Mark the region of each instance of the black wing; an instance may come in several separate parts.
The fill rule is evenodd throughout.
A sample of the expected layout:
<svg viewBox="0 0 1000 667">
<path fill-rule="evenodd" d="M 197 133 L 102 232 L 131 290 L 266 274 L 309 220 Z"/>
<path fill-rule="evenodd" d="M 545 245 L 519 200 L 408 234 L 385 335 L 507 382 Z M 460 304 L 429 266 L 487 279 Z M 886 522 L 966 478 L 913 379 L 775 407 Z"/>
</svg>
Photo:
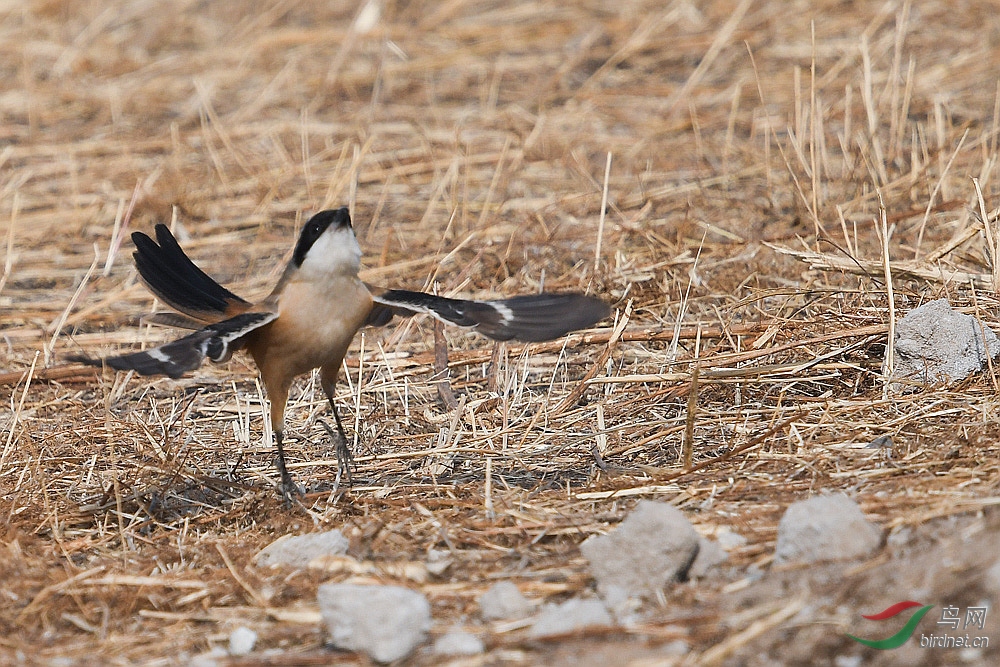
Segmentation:
<svg viewBox="0 0 1000 667">
<path fill-rule="evenodd" d="M 419 292 L 395 289 L 372 293 L 376 305 L 366 324 L 377 326 L 384 325 L 395 315 L 407 317 L 420 313 L 428 314 L 444 322 L 470 328 L 488 337 L 498 340 L 517 340 L 531 342 L 552 340 L 572 331 L 589 327 L 610 315 L 610 307 L 600 299 L 577 293 L 543 293 L 500 300 L 480 301 L 452 299 Z"/>
<path fill-rule="evenodd" d="M 178 311 L 202 321 L 211 321 L 232 315 L 234 309 L 246 310 L 252 305 L 223 287 L 194 264 L 179 245 L 167 226 L 160 224 L 155 226 L 156 242 L 143 232 L 134 232 L 131 237 L 137 249 L 133 255 L 136 266 L 143 281 L 157 297 Z"/>
<path fill-rule="evenodd" d="M 117 370 L 133 370 L 142 375 L 166 375 L 172 378 L 179 378 L 185 373 L 199 367 L 206 358 L 214 362 L 227 361 L 234 352 L 242 348 L 249 334 L 277 318 L 277 313 L 263 313 L 246 313 L 205 327 L 180 339 L 149 350 L 102 359 L 74 356 L 68 359 L 96 366 L 106 365 Z"/>
</svg>

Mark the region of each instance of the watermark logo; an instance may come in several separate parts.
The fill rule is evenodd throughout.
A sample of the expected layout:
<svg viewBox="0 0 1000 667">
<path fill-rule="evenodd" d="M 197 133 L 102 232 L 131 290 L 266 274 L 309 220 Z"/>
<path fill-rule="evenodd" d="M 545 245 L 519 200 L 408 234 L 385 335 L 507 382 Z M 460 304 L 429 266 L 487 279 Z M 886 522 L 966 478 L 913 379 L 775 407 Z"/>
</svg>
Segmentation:
<svg viewBox="0 0 1000 667">
<path fill-rule="evenodd" d="M 919 602 L 907 600 L 892 605 L 879 613 L 863 616 L 866 620 L 881 621 L 893 618 L 907 610 L 919 607 L 899 631 L 884 639 L 875 640 L 865 639 L 850 634 L 846 636 L 857 642 L 874 649 L 889 650 L 898 648 L 913 636 L 918 625 L 924 617 L 935 605 L 925 605 Z M 958 632 L 960 624 L 963 630 L 985 628 L 987 607 L 967 607 L 963 618 L 960 608 L 950 605 L 941 608 L 941 617 L 936 624 L 945 627 Z M 945 629 L 939 634 L 920 634 L 920 646 L 927 648 L 986 648 L 989 644 L 989 638 L 985 636 L 955 635 Z"/>
<path fill-rule="evenodd" d="M 894 617 L 905 611 L 914 607 L 921 607 L 918 611 L 912 615 L 903 628 L 893 635 L 882 640 L 872 640 L 860 638 L 850 634 L 846 636 L 857 642 L 872 648 L 886 650 L 898 648 L 904 644 L 914 633 L 918 624 L 926 614 L 935 605 L 926 605 L 913 601 L 903 601 L 892 605 L 881 612 L 870 615 L 862 615 L 866 620 L 883 621 Z"/>
</svg>

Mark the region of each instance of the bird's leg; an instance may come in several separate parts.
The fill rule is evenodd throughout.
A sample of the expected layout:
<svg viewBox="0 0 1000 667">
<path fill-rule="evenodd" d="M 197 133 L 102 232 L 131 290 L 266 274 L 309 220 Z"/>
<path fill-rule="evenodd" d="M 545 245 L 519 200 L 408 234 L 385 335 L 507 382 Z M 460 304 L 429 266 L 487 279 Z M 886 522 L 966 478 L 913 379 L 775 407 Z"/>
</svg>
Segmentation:
<svg viewBox="0 0 1000 667">
<path fill-rule="evenodd" d="M 279 490 L 287 505 L 291 505 L 298 496 L 304 495 L 303 491 L 293 480 L 287 468 L 285 453 L 283 445 L 284 411 L 287 400 L 290 383 L 290 379 L 275 378 L 272 374 L 262 373 L 262 378 L 266 387 L 270 404 L 269 410 L 271 426 L 277 454 L 276 465 L 280 477 Z"/>
<path fill-rule="evenodd" d="M 339 364 L 333 372 L 326 368 L 321 370 L 321 384 L 328 401 L 335 420 L 336 428 L 336 438 L 333 432 L 325 422 L 321 422 L 330 436 L 336 443 L 336 451 L 338 462 L 338 470 L 335 485 L 339 487 L 341 478 L 345 478 L 349 486 L 352 481 L 353 456 L 335 402 L 336 379 L 339 368 Z"/>
<path fill-rule="evenodd" d="M 287 468 L 282 438 L 282 431 L 278 429 L 274 429 L 274 437 L 277 453 L 276 465 L 280 476 L 280 482 L 279 489 L 287 505 L 290 505 L 296 497 L 303 495 L 303 491 L 294 481 Z"/>
<path fill-rule="evenodd" d="M 325 422 L 320 422 L 326 430 L 331 439 L 335 441 L 336 445 L 336 452 L 338 463 L 338 469 L 335 483 L 335 487 L 339 487 L 342 476 L 350 486 L 352 480 L 353 457 L 338 411 L 331 397 L 330 404 L 335 419 L 336 429 L 336 435 L 333 431 Z"/>
</svg>

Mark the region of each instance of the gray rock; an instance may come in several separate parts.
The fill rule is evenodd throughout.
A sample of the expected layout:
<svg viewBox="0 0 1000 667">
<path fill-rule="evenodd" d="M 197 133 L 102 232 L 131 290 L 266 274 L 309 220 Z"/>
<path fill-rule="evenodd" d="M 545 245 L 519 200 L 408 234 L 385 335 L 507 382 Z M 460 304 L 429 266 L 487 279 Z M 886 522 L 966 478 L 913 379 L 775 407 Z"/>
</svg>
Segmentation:
<svg viewBox="0 0 1000 667">
<path fill-rule="evenodd" d="M 843 493 L 813 497 L 790 505 L 779 522 L 775 560 L 776 564 L 795 562 L 813 563 L 823 561 L 847 560 L 868 557 L 880 547 L 882 539 L 882 530 L 867 520 L 856 503 Z"/>
<path fill-rule="evenodd" d="M 594 627 L 611 627 L 614 623 L 606 608 L 599 600 L 591 599 L 586 600 L 578 599 L 572 599 L 560 604 L 548 604 L 543 609 L 529 631 L 529 636 L 533 638 L 540 638 L 567 634 Z"/>
<path fill-rule="evenodd" d="M 363 652 L 378 662 L 391 662 L 405 657 L 424 641 L 431 626 L 431 610 L 427 599 L 419 593 L 402 587 L 329 583 L 320 586 L 317 593 L 321 614 L 333 644 L 339 648 Z"/>
<path fill-rule="evenodd" d="M 672 505 L 651 501 L 640 501 L 618 528 L 606 535 L 591 537 L 581 544 L 581 552 L 589 562 L 591 571 L 602 594 L 613 586 L 623 589 L 631 596 L 653 596 L 670 582 L 685 578 L 698 550 L 699 537 L 683 513 Z"/>
<path fill-rule="evenodd" d="M 229 654 L 233 656 L 245 656 L 249 654 L 253 651 L 257 638 L 257 633 L 251 629 L 244 626 L 240 626 L 232 631 L 229 638 Z"/>
<path fill-rule="evenodd" d="M 915 385 L 955 382 L 983 369 L 989 359 L 1000 355 L 1000 341 L 991 329 L 970 315 L 955 312 L 946 299 L 939 299 L 925 304 L 911 311 L 896 323 L 894 343 L 894 366 L 889 389 L 896 392 L 916 389 Z"/>
<path fill-rule="evenodd" d="M 512 581 L 502 581 L 495 584 L 479 597 L 480 615 L 487 620 L 494 620 L 522 618 L 532 613 L 532 603 L 522 595 L 519 589 Z"/>
<path fill-rule="evenodd" d="M 315 557 L 331 555 L 341 555 L 346 553 L 349 545 L 348 539 L 338 530 L 295 536 L 285 536 L 271 543 L 257 554 L 256 563 L 260 566 L 288 565 L 294 567 L 306 567 Z"/>
<path fill-rule="evenodd" d="M 475 635 L 464 631 L 456 630 L 448 632 L 437 639 L 434 644 L 433 651 L 436 655 L 449 656 L 476 655 L 483 653 L 485 649 L 484 645 L 481 639 Z"/>
</svg>

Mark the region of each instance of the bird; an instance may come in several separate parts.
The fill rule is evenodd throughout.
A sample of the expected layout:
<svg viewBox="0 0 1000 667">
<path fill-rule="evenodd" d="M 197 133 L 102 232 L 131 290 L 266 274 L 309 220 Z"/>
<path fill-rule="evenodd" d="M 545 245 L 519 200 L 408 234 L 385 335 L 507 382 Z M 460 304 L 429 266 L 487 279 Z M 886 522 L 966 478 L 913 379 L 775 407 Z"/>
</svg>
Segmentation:
<svg viewBox="0 0 1000 667">
<path fill-rule="evenodd" d="M 465 327 L 494 340 L 544 341 L 558 338 L 572 331 L 587 328 L 610 316 L 610 306 L 600 298 L 579 293 L 541 293 L 494 300 L 462 300 L 416 291 L 375 287 L 359 278 L 362 254 L 347 207 L 317 212 L 301 228 L 291 258 L 270 294 L 257 304 L 239 297 L 201 270 L 186 254 L 166 224 L 154 225 L 155 240 L 140 230 L 130 235 L 135 246 L 133 257 L 140 278 L 153 295 L 176 311 L 152 313 L 145 321 L 193 331 L 188 335 L 151 349 L 103 358 L 75 355 L 70 360 L 150 376 L 163 375 L 176 379 L 201 366 L 204 361 L 226 363 L 238 350 L 246 350 L 255 363 L 268 396 L 280 491 L 287 504 L 302 492 L 288 471 L 283 443 L 285 407 L 294 378 L 319 368 L 320 383 L 336 423 L 339 469 L 350 475 L 351 453 L 335 400 L 335 391 L 343 360 L 356 333 L 365 326 L 385 326 L 396 316 L 429 315 L 445 323 Z M 323 423 L 332 438 L 334 432 Z"/>
</svg>

